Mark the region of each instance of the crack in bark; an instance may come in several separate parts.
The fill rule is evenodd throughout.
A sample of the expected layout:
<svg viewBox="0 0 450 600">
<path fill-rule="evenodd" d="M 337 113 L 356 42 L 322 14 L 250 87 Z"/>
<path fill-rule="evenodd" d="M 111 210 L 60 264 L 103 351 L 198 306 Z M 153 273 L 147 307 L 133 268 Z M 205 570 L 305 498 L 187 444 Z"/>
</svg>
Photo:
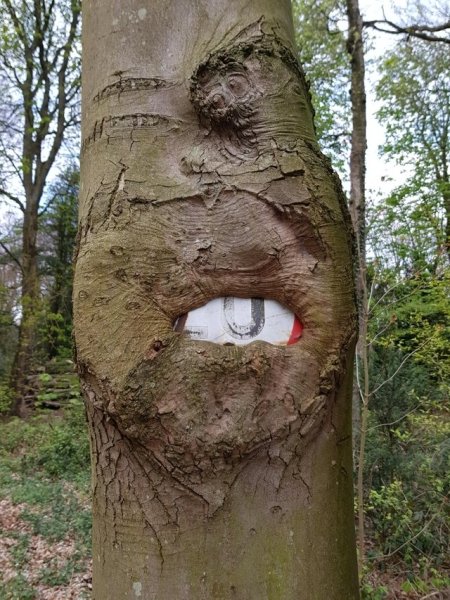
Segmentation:
<svg viewBox="0 0 450 600">
<path fill-rule="evenodd" d="M 101 120 L 95 122 L 91 132 L 83 140 L 81 146 L 81 152 L 83 153 L 93 144 L 101 140 L 103 136 L 107 136 L 108 140 L 113 135 L 118 135 L 121 131 L 126 130 L 144 129 L 159 128 L 164 125 L 164 130 L 168 133 L 179 128 L 184 124 L 183 120 L 169 115 L 154 113 L 148 113 L 139 112 L 135 113 L 103 117 Z"/>
<path fill-rule="evenodd" d="M 117 81 L 104 87 L 103 89 L 96 94 L 92 100 L 93 103 L 98 103 L 112 96 L 119 96 L 123 93 L 145 91 L 149 92 L 164 88 L 169 88 L 180 84 L 175 81 L 169 81 L 159 77 L 139 78 L 128 77 L 124 78 L 120 77 Z"/>
</svg>

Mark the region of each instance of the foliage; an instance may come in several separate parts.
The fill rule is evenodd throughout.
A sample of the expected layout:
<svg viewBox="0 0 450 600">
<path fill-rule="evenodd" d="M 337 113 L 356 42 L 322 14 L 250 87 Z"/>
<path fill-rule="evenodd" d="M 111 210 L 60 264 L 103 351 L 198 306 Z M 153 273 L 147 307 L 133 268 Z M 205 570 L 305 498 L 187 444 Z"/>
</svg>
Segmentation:
<svg viewBox="0 0 450 600">
<path fill-rule="evenodd" d="M 77 413 L 76 418 L 72 417 L 67 419 L 63 426 L 52 428 L 51 432 L 34 457 L 27 457 L 27 461 L 30 466 L 36 466 L 44 471 L 48 476 L 58 478 L 63 478 L 69 481 L 77 481 L 80 477 L 84 478 L 89 464 L 89 457 L 87 440 L 85 434 L 84 422 L 81 426 Z"/>
<path fill-rule="evenodd" d="M 0 113 L 1 142 L 0 149 L 0 197 L 22 211 L 22 260 L 15 259 L 20 268 L 21 290 L 21 302 L 19 311 L 20 327 L 12 370 L 11 385 L 14 390 L 14 412 L 24 417 L 28 408 L 29 390 L 28 379 L 32 374 L 35 358 L 40 289 L 37 246 L 38 222 L 46 189 L 56 167 L 64 141 L 69 142 L 69 133 L 78 123 L 78 108 L 80 77 L 79 43 L 81 4 L 79 0 L 61 0 L 57 2 L 9 0 L 0 0 L 1 23 L 0 28 L 0 79 L 5 100 Z M 7 255 L 13 256 L 7 248 Z"/>
<path fill-rule="evenodd" d="M 446 268 L 445 243 L 446 245 L 445 217 L 442 211 L 442 201 L 433 182 L 429 185 L 419 171 L 409 178 L 408 182 L 397 188 L 385 199 L 369 209 L 371 247 L 376 256 L 383 258 L 383 263 L 390 266 L 398 274 L 408 277 L 426 270 L 430 273 L 440 275 L 445 273 Z"/>
<path fill-rule="evenodd" d="M 393 51 L 384 57 L 381 67 L 381 77 L 377 86 L 377 97 L 383 103 L 377 115 L 386 129 L 387 142 L 383 147 L 384 152 L 401 164 L 406 164 L 415 157 L 425 158 L 434 176 L 440 168 L 439 163 L 442 149 L 441 144 L 447 142 L 448 113 L 450 98 L 450 78 L 449 73 L 450 61 L 448 49 L 438 44 L 427 44 L 423 42 L 406 40 L 396 45 Z M 421 164 L 414 167 L 422 168 Z"/>
<path fill-rule="evenodd" d="M 68 584 L 73 576 L 74 572 L 78 572 L 82 570 L 83 566 L 82 559 L 84 558 L 82 552 L 77 550 L 61 568 L 56 559 L 48 562 L 46 566 L 42 568 L 40 575 L 40 581 L 47 585 L 60 587 Z"/>
<path fill-rule="evenodd" d="M 402 591 L 408 593 L 418 593 L 422 595 L 426 594 L 431 597 L 433 596 L 437 596 L 436 590 L 441 590 L 446 593 L 450 590 L 450 578 L 437 572 L 435 569 L 431 569 L 428 579 L 424 580 L 418 577 L 413 575 L 402 584 Z M 429 592 L 435 592 L 431 595 Z"/>
<path fill-rule="evenodd" d="M 388 591 L 387 587 L 383 586 L 377 586 L 376 588 L 372 587 L 369 583 L 363 582 L 361 589 L 361 600 L 383 600 L 387 597 Z"/>
<path fill-rule="evenodd" d="M 41 217 L 41 231 L 40 235 L 41 257 L 40 270 L 44 295 L 44 304 L 40 319 L 39 336 L 40 347 L 44 350 L 44 355 L 50 358 L 57 356 L 72 356 L 72 288 L 73 268 L 72 261 L 74 252 L 77 229 L 77 217 L 79 182 L 79 171 L 74 165 L 64 171 L 50 189 L 50 197 L 46 210 Z"/>
<path fill-rule="evenodd" d="M 7 383 L 0 382 L 0 417 L 3 415 L 8 413 L 11 407 L 12 399 L 11 389 Z"/>
<path fill-rule="evenodd" d="M 55 422 L 49 422 L 43 414 L 26 421 L 16 418 L 11 419 L 2 425 L 2 438 L 0 442 L 0 456 L 7 456 L 14 452 L 17 461 L 20 457 L 19 469 L 25 476 L 30 475 L 36 471 L 46 476 L 80 483 L 84 485 L 89 464 L 89 450 L 83 406 L 80 400 L 73 400 L 66 410 L 65 418 Z"/>
<path fill-rule="evenodd" d="M 400 558 L 412 568 L 421 556 L 423 570 L 440 566 L 448 553 L 449 526 L 446 513 L 445 490 L 450 489 L 450 421 L 448 413 L 449 372 L 448 349 L 448 329 L 450 314 L 443 287 L 428 275 L 421 274 L 408 280 L 397 279 L 396 286 L 392 281 L 392 270 L 387 268 L 383 278 L 378 273 L 375 297 L 372 304 L 370 377 L 372 388 L 365 471 L 368 500 L 367 511 L 375 544 L 372 558 Z"/>
<path fill-rule="evenodd" d="M 40 218 L 39 255 L 40 299 L 33 301 L 33 317 L 36 326 L 35 347 L 35 362 L 43 362 L 56 356 L 70 358 L 73 352 L 72 341 L 72 281 L 73 271 L 72 264 L 77 226 L 77 206 L 79 179 L 78 167 L 72 165 L 67 167 L 49 188 L 46 198 L 46 207 Z M 20 312 L 17 290 L 20 286 L 17 265 L 6 253 L 0 257 L 0 378 L 8 376 L 17 342 L 17 317 Z M 11 247 L 17 246 L 17 233 L 10 232 L 8 238 Z M 20 252 L 15 252 L 16 256 L 20 258 Z M 3 277 L 5 284 L 1 283 Z"/>
<path fill-rule="evenodd" d="M 367 515 L 370 520 L 378 554 L 389 557 L 394 555 L 412 566 L 420 556 L 424 561 L 424 566 L 439 566 L 445 559 L 449 550 L 448 542 L 450 533 L 446 511 L 446 490 L 450 489 L 449 439 L 450 423 L 429 411 L 423 409 L 412 412 L 404 419 L 385 424 L 376 423 L 368 447 L 367 471 L 373 475 L 370 489 Z M 372 423 L 377 421 L 375 407 Z"/>
<path fill-rule="evenodd" d="M 400 222 L 399 235 L 409 235 L 398 211 L 399 207 L 406 208 L 406 203 L 401 201 L 406 197 L 413 204 L 409 210 L 409 218 L 415 220 L 417 225 L 422 218 L 427 227 L 414 228 L 420 235 L 417 242 L 413 240 L 412 248 L 414 253 L 434 252 L 435 257 L 450 251 L 450 157 L 450 57 L 447 46 L 437 43 L 431 44 L 417 40 L 400 42 L 384 59 L 381 65 L 381 77 L 377 86 L 377 97 L 382 104 L 377 116 L 386 130 L 386 142 L 382 149 L 387 157 L 406 168 L 409 180 L 394 193 L 388 203 L 396 223 Z"/>
<path fill-rule="evenodd" d="M 12 308 L 9 302 L 10 293 L 7 287 L 0 284 L 0 378 L 5 377 L 9 372 L 13 354 L 17 341 L 17 331 L 14 322 Z"/>
<path fill-rule="evenodd" d="M 371 257 L 367 272 L 371 286 L 370 341 L 370 377 L 372 390 L 365 471 L 368 502 L 367 514 L 374 543 L 372 559 L 385 562 L 402 560 L 416 580 L 411 577 L 404 584 L 404 591 L 428 591 L 432 569 L 442 569 L 448 554 L 449 525 L 446 510 L 446 494 L 450 486 L 449 442 L 450 424 L 448 405 L 450 374 L 450 322 L 448 252 L 449 197 L 448 176 L 450 79 L 448 51 L 438 45 L 409 40 L 400 42 L 382 61 L 382 75 L 377 88 L 378 99 L 382 103 L 378 115 L 386 130 L 385 155 L 406 169 L 408 180 L 372 208 L 369 214 L 369 245 Z"/>
<path fill-rule="evenodd" d="M 11 553 L 17 574 L 6 586 L 0 580 L 0 588 L 1 598 L 7 600 L 34 600 L 36 596 L 35 592 L 23 573 L 27 560 L 27 553 L 30 541 L 29 534 L 17 533 L 13 536 L 16 541 L 13 547 Z"/>
<path fill-rule="evenodd" d="M 16 262 L 17 258 L 20 254 L 20 246 L 18 236 L 16 220 L 9 217 L 4 219 L 0 232 L 0 378 L 4 378 L 8 375 L 13 355 L 17 340 L 17 327 L 15 322 L 15 318 L 17 313 L 20 279 L 20 271 L 18 263 Z"/>
<path fill-rule="evenodd" d="M 320 143 L 325 152 L 332 158 L 333 164 L 345 177 L 347 169 L 346 158 L 349 152 L 350 127 L 349 93 L 350 70 L 346 50 L 345 31 L 342 31 L 341 22 L 345 15 L 345 3 L 340 0 L 293 0 L 293 9 L 299 57 L 311 86 L 312 99 L 315 110 L 315 125 Z"/>
</svg>

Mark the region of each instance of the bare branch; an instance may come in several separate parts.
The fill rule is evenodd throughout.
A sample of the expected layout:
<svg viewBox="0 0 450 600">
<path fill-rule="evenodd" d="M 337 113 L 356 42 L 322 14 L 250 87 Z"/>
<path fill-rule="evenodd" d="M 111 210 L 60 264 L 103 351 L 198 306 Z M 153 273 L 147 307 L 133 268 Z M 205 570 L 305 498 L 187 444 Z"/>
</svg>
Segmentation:
<svg viewBox="0 0 450 600">
<path fill-rule="evenodd" d="M 46 213 L 49 208 L 53 205 L 59 194 L 55 192 L 45 205 L 39 212 L 39 217 Z"/>
<path fill-rule="evenodd" d="M 5 188 L 0 188 L 0 195 L 2 195 L 6 197 L 13 202 L 18 205 L 22 212 L 25 212 L 25 207 L 21 200 L 18 197 L 4 189 Z"/>
<path fill-rule="evenodd" d="M 407 545 L 411 543 L 420 536 L 423 532 L 427 530 L 428 528 L 439 514 L 437 511 L 436 513 L 432 515 L 431 519 L 423 526 L 421 530 L 408 540 L 406 541 L 397 548 L 391 552 L 375 559 L 378 562 L 385 560 L 391 557 L 397 553 L 403 548 Z"/>
<path fill-rule="evenodd" d="M 369 396 L 373 396 L 375 394 L 383 387 L 388 383 L 393 380 L 403 367 L 410 358 L 419 351 L 425 346 L 430 343 L 430 339 L 428 339 L 417 348 L 407 354 L 398 367 L 390 377 L 384 381 L 373 390 L 370 392 Z"/>
<path fill-rule="evenodd" d="M 63 47 L 63 58 L 62 63 L 58 72 L 58 94 L 55 113 L 57 111 L 57 125 L 56 129 L 47 160 L 40 165 L 40 172 L 37 177 L 38 183 L 43 187 L 45 181 L 49 171 L 54 162 L 62 143 L 66 126 L 65 113 L 67 105 L 67 93 L 66 84 L 67 70 L 70 56 L 76 37 L 80 15 L 80 10 L 73 9 L 69 32 L 66 42 Z"/>
<path fill-rule="evenodd" d="M 10 0 L 4 0 L 5 5 L 8 13 L 12 21 L 17 34 L 20 39 L 26 48 L 27 45 L 27 40 L 24 28 L 15 10 L 13 5 Z"/>
<path fill-rule="evenodd" d="M 364 21 L 363 26 L 367 28 L 371 28 L 377 31 L 397 35 L 405 35 L 432 42 L 438 42 L 450 44 L 450 21 L 434 26 L 416 24 L 408 26 L 403 26 L 395 23 L 387 19 L 378 20 Z M 449 36 L 445 37 L 436 35 L 433 34 L 449 30 Z"/>
<path fill-rule="evenodd" d="M 19 268 L 21 272 L 22 274 L 23 272 L 23 268 L 21 263 L 18 258 L 14 255 L 4 243 L 0 239 L 0 245 L 5 252 L 11 259 Z"/>
<path fill-rule="evenodd" d="M 401 421 L 414 412 L 418 409 L 420 405 L 416 405 L 415 407 L 407 412 L 397 419 L 391 422 L 387 423 L 383 423 L 375 425 L 369 428 L 368 431 L 371 431 L 382 427 L 386 427 L 394 425 Z"/>
</svg>

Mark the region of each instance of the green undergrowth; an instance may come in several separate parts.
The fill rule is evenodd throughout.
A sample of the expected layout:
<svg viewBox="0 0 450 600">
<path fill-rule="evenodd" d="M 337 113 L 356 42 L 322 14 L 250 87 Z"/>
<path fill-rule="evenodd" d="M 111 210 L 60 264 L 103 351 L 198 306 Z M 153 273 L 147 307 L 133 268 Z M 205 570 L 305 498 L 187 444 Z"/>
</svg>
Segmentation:
<svg viewBox="0 0 450 600">
<path fill-rule="evenodd" d="M 391 600 L 394 598 L 407 598 L 413 600 L 421 600 L 425 598 L 433 599 L 450 598 L 450 578 L 444 574 L 442 574 L 435 570 L 432 570 L 425 579 L 412 574 L 408 577 L 401 577 L 386 573 L 383 578 L 384 584 L 374 584 L 364 579 L 361 586 L 361 600 Z"/>
<path fill-rule="evenodd" d="M 0 419 L 0 497 L 20 506 L 20 518 L 25 524 L 25 532 L 0 530 L 0 536 L 13 538 L 14 543 L 9 549 L 9 555 L 17 575 L 5 583 L 0 576 L 0 600 L 25 600 L 37 598 L 36 582 L 49 586 L 63 586 L 69 583 L 74 573 L 84 570 L 91 551 L 90 473 L 88 436 L 82 403 L 80 399 L 72 399 L 64 410 L 64 415 L 42 412 L 25 421 L 16 418 Z M 31 584 L 28 572 L 30 542 L 33 535 L 42 536 L 50 545 L 69 539 L 73 544 L 74 550 L 62 566 L 56 553 L 48 557 Z"/>
<path fill-rule="evenodd" d="M 64 400 L 64 409 L 57 411 L 37 411 L 36 415 L 26 421 L 16 418 L 0 417 L 0 500 L 5 499 L 20 507 L 20 517 L 25 527 L 17 529 L 0 530 L 0 538 L 9 537 L 8 551 L 11 563 L 16 573 L 15 577 L 4 582 L 0 571 L 0 600 L 34 600 L 40 598 L 35 584 L 58 587 L 67 586 L 76 572 L 84 572 L 91 553 L 90 473 L 88 436 L 83 405 L 76 393 L 75 385 L 70 380 Z M 425 460 L 417 463 L 415 473 L 416 482 L 420 483 L 422 474 L 427 475 L 423 488 L 428 490 L 427 500 L 431 513 L 425 516 L 426 527 L 419 522 L 418 536 L 416 522 L 421 516 L 411 510 L 407 486 L 396 479 L 391 483 L 371 490 L 367 504 L 367 509 L 371 524 L 366 567 L 361 588 L 361 600 L 391 600 L 394 596 L 417 600 L 433 593 L 450 594 L 450 580 L 444 551 L 437 553 L 436 548 L 441 549 L 439 533 L 445 538 L 444 519 L 441 514 L 444 509 L 441 498 L 447 488 L 447 470 L 441 467 L 436 452 L 433 457 L 433 470 Z M 29 565 L 34 535 L 40 535 L 51 546 L 69 539 L 74 546 L 70 556 L 62 562 L 57 552 L 50 553 L 31 581 Z M 402 550 L 393 556 L 399 562 L 401 557 L 401 573 L 379 558 L 392 552 L 392 548 Z M 423 417 L 420 423 L 420 442 L 424 448 L 428 439 L 425 434 L 431 427 L 425 428 Z M 444 439 L 444 425 L 432 421 L 434 436 L 440 435 Z M 412 543 L 417 554 L 404 552 Z M 8 396 L 6 386 L 0 389 L 0 401 L 2 389 L 4 398 Z M 433 492 L 438 499 L 432 504 Z M 433 529 L 436 523 L 440 524 L 437 530 Z"/>
</svg>

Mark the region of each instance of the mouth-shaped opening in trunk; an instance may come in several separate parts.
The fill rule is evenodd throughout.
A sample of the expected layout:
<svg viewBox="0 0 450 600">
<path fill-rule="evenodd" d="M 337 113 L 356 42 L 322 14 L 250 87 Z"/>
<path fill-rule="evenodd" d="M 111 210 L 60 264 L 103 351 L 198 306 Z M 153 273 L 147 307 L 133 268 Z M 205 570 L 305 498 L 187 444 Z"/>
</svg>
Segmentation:
<svg viewBox="0 0 450 600">
<path fill-rule="evenodd" d="M 223 345 L 243 345 L 256 341 L 263 341 L 276 345 L 291 345 L 298 342 L 303 332 L 303 325 L 298 317 L 290 310 L 274 300 L 262 298 L 250 298 L 223 297 L 213 299 L 206 304 L 179 317 L 174 324 L 174 330 L 183 333 L 192 339 L 212 342 Z"/>
</svg>

